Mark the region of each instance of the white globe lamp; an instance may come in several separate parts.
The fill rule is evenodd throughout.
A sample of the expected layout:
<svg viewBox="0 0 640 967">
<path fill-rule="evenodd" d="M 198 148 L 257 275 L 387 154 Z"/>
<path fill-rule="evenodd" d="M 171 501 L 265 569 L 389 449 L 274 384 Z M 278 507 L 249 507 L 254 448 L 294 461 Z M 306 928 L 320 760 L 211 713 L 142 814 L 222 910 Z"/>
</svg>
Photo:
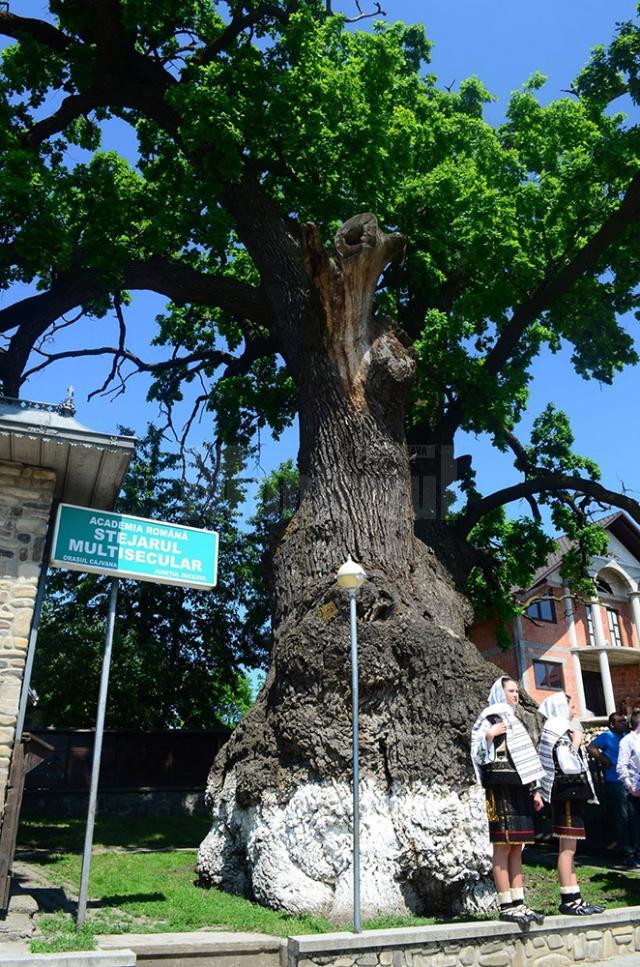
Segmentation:
<svg viewBox="0 0 640 967">
<path fill-rule="evenodd" d="M 345 590 L 358 590 L 366 579 L 366 574 L 361 565 L 354 561 L 349 556 L 347 560 L 339 569 L 337 573 L 337 582 L 340 587 Z"/>
</svg>

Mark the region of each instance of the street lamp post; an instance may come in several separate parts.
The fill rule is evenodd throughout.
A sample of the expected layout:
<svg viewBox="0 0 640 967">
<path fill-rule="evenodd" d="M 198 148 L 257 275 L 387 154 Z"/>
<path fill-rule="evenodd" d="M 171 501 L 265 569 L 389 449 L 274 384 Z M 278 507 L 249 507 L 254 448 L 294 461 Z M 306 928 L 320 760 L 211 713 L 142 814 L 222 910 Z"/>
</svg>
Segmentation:
<svg viewBox="0 0 640 967">
<path fill-rule="evenodd" d="M 356 601 L 357 591 L 367 577 L 363 568 L 349 557 L 337 572 L 337 582 L 340 587 L 348 591 L 350 607 L 350 623 L 352 678 L 352 737 L 353 759 L 353 917 L 354 933 L 361 933 L 360 870 L 360 828 L 358 711 L 359 705 Z"/>
</svg>

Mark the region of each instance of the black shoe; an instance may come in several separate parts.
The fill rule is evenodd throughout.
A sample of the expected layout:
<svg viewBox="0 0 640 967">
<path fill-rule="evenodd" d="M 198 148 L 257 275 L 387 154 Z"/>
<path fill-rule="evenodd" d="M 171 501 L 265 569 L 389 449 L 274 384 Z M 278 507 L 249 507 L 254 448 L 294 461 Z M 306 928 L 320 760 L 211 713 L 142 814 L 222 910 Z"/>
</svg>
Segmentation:
<svg viewBox="0 0 640 967">
<path fill-rule="evenodd" d="M 640 869 L 640 859 L 637 858 L 633 858 L 625 862 L 626 869 Z"/>
<path fill-rule="evenodd" d="M 586 901 L 585 905 L 590 907 L 592 913 L 596 914 L 604 912 L 606 908 L 598 904 L 594 904 Z"/>
<path fill-rule="evenodd" d="M 564 915 L 577 916 L 586 916 L 595 914 L 597 912 L 602 912 L 601 908 L 595 908 L 589 904 L 583 901 L 577 904 L 567 904 L 561 903 L 559 907 L 559 912 Z"/>
<path fill-rule="evenodd" d="M 529 925 L 530 921 L 527 915 L 526 909 L 522 904 L 521 906 L 508 908 L 500 912 L 499 917 L 501 921 L 523 925 Z"/>
<path fill-rule="evenodd" d="M 525 906 L 525 911 L 528 921 L 535 924 L 540 925 L 543 923 L 545 918 L 544 915 L 529 908 Z"/>
</svg>

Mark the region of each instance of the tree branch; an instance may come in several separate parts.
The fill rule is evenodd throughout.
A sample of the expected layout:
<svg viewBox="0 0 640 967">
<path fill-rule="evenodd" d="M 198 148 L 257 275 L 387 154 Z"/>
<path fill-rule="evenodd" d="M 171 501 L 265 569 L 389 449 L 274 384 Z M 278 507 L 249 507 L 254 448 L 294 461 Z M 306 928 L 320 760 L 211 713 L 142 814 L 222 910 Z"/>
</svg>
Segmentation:
<svg viewBox="0 0 640 967">
<path fill-rule="evenodd" d="M 218 37 L 203 48 L 189 60 L 186 69 L 193 65 L 200 66 L 205 66 L 209 64 L 221 53 L 228 49 L 244 30 L 254 27 L 267 17 L 271 17 L 283 24 L 287 23 L 291 15 L 273 3 L 262 3 L 254 10 L 242 14 L 243 6 L 239 6 L 239 12 L 235 13 L 229 23 Z"/>
<path fill-rule="evenodd" d="M 151 76 L 143 82 L 134 81 L 130 77 L 106 78 L 87 92 L 71 95 L 65 98 L 56 112 L 32 125 L 25 133 L 23 139 L 27 146 L 36 147 L 52 135 L 60 132 L 74 120 L 100 107 L 132 109 L 144 114 L 155 121 L 181 145 L 179 134 L 180 117 L 163 97 L 164 91 L 175 82 L 169 73 L 152 61 L 148 61 L 146 66 L 158 68 L 164 76 Z"/>
<path fill-rule="evenodd" d="M 228 276 L 208 274 L 172 260 L 161 257 L 153 257 L 146 261 L 125 263 L 121 270 L 124 289 L 147 289 L 166 296 L 178 305 L 193 302 L 227 310 L 239 317 L 267 326 L 271 317 L 263 290 Z M 80 269 L 67 273 L 61 274 L 48 292 L 26 298 L 0 311 L 0 333 L 24 324 L 24 318 L 40 321 L 46 319 L 50 323 L 72 309 L 103 294 L 108 290 L 99 271 L 94 269 Z"/>
<path fill-rule="evenodd" d="M 465 538 L 482 517 L 501 506 L 522 498 L 526 498 L 537 493 L 560 491 L 575 491 L 585 494 L 599 502 L 625 510 L 636 522 L 640 525 L 640 503 L 627 496 L 608 489 L 596 481 L 590 479 L 551 473 L 507 487 L 480 499 L 470 502 L 466 510 L 455 524 L 455 528 L 460 536 Z"/>
<path fill-rule="evenodd" d="M 351 24 L 356 23 L 362 20 L 371 18 L 379 15 L 386 16 L 386 13 L 379 2 L 374 2 L 375 10 L 367 12 L 363 11 L 360 0 L 356 0 L 356 6 L 359 12 L 359 16 L 344 19 L 346 23 Z"/>
<path fill-rule="evenodd" d="M 521 470 L 525 473 L 529 472 L 533 470 L 529 457 L 524 446 L 516 435 L 509 428 L 504 428 L 503 433 L 505 440 L 516 457 L 515 464 L 516 468 Z M 533 495 L 528 495 L 526 498 L 530 506 L 533 517 L 538 523 L 543 519 L 537 502 Z"/>
<path fill-rule="evenodd" d="M 120 364 L 126 351 L 125 347 L 126 339 L 126 324 L 122 310 L 121 293 L 117 293 L 114 297 L 114 307 L 119 326 L 119 339 L 118 348 L 114 354 L 112 366 L 110 371 L 100 388 L 89 395 L 89 399 L 104 392 L 112 382 L 119 370 Z"/>
<path fill-rule="evenodd" d="M 114 355 L 114 366 L 111 374 L 100 389 L 93 392 L 91 396 L 104 391 L 115 374 L 116 365 L 119 358 L 133 363 L 139 372 L 161 373 L 174 369 L 185 369 L 190 363 L 195 362 L 199 365 L 189 372 L 196 372 L 198 368 L 208 365 L 232 364 L 237 358 L 228 353 L 221 351 L 197 352 L 181 357 L 177 356 L 167 360 L 162 360 L 155 363 L 147 363 L 135 354 L 125 348 L 118 346 L 71 350 L 50 354 L 38 349 L 39 354 L 46 357 L 43 362 L 25 372 L 22 380 L 26 380 L 59 360 L 105 355 Z"/>
<path fill-rule="evenodd" d="M 188 60 L 184 69 L 188 70 L 192 65 L 205 66 L 209 64 L 220 54 L 226 51 L 245 30 L 251 29 L 267 18 L 272 18 L 285 26 L 289 21 L 292 15 L 300 6 L 298 0 L 290 0 L 285 10 L 273 3 L 265 2 L 258 5 L 254 10 L 244 12 L 244 4 L 240 4 L 232 16 L 231 20 L 217 38 L 209 43 Z M 352 18 L 345 18 L 345 22 L 350 24 L 379 15 L 386 16 L 380 2 L 374 2 L 374 10 L 367 12 L 363 11 L 360 0 L 355 0 L 359 15 Z M 333 15 L 331 0 L 326 0 L 325 7 L 325 16 L 329 17 Z"/>
<path fill-rule="evenodd" d="M 66 51 L 73 41 L 55 26 L 43 20 L 18 16 L 7 11 L 0 11 L 0 34 L 18 39 L 22 36 L 27 35 L 42 44 L 57 52 L 62 53 Z"/>
<path fill-rule="evenodd" d="M 46 21 L 16 16 L 7 12 L 0 12 L 0 33 L 19 39 L 27 35 L 58 53 L 64 53 L 72 46 L 91 52 L 93 45 L 93 80 L 88 90 L 80 90 L 64 99 L 59 109 L 51 116 L 35 123 L 24 135 L 25 144 L 35 147 L 51 135 L 61 131 L 72 121 L 98 107 L 118 107 L 139 110 L 155 120 L 173 136 L 177 138 L 180 118 L 164 99 L 164 93 L 178 82 L 160 62 L 144 55 L 135 49 L 134 37 L 126 32 L 119 2 L 102 0 L 86 6 L 91 22 L 87 30 L 80 32 L 85 44 L 68 36 Z"/>
<path fill-rule="evenodd" d="M 516 468 L 524 472 L 529 471 L 533 469 L 528 455 L 524 446 L 517 436 L 509 428 L 504 428 L 502 432 L 505 440 L 516 457 L 515 464 Z"/>
<path fill-rule="evenodd" d="M 555 302 L 566 294 L 574 283 L 588 272 L 596 268 L 600 259 L 604 256 L 611 245 L 632 224 L 640 219 L 640 173 L 633 177 L 618 208 L 611 214 L 598 230 L 563 269 L 549 277 L 545 278 L 513 313 L 511 319 L 486 357 L 486 369 L 492 373 L 498 373 L 511 356 L 527 327 Z"/>
<path fill-rule="evenodd" d="M 631 225 L 640 220 L 640 172 L 631 179 L 620 204 L 588 241 L 560 271 L 550 273 L 526 298 L 514 311 L 509 321 L 498 337 L 492 348 L 485 357 L 485 371 L 497 375 L 512 356 L 526 330 L 540 315 L 568 292 L 573 284 L 587 273 L 597 268 L 599 262 L 611 246 Z M 450 439 L 464 417 L 464 399 L 459 396 L 453 401 L 440 422 L 440 432 Z"/>
<path fill-rule="evenodd" d="M 162 373 L 172 371 L 187 370 L 192 363 L 197 364 L 187 371 L 190 375 L 199 374 L 204 368 L 226 364 L 220 379 L 247 374 L 256 360 L 276 352 L 276 346 L 271 337 L 259 336 L 246 338 L 244 351 L 237 357 L 230 353 L 219 350 L 205 350 L 191 353 L 185 356 L 174 355 L 168 359 L 150 363 L 144 361 L 125 347 L 126 327 L 119 300 L 115 307 L 119 325 L 119 342 L 117 347 L 102 347 L 62 351 L 58 353 L 48 353 L 37 347 L 36 352 L 41 356 L 45 357 L 44 361 L 25 372 L 21 378 L 21 383 L 51 365 L 62 360 L 92 356 L 113 355 L 113 362 L 110 372 L 102 385 L 91 393 L 88 398 L 105 392 L 108 386 L 119 373 L 121 362 L 133 362 L 136 372 Z"/>
<path fill-rule="evenodd" d="M 313 294 L 305 261 L 306 253 L 301 229 L 298 223 L 283 215 L 277 204 L 246 165 L 239 181 L 224 185 L 221 195 L 221 203 L 235 221 L 239 239 L 244 244 L 261 277 L 264 291 L 273 312 L 273 319 L 269 329 L 278 339 L 278 348 L 294 377 L 299 367 L 302 333 L 299 328 L 294 329 L 285 321 L 296 315 L 311 325 L 314 319 Z"/>
<path fill-rule="evenodd" d="M 179 305 L 192 302 L 228 310 L 240 319 L 268 327 L 271 321 L 267 301 L 262 290 L 230 277 L 207 274 L 168 259 L 156 257 L 143 262 L 131 262 L 122 267 L 122 288 L 151 290 L 166 296 Z M 0 377 L 7 395 L 17 395 L 21 382 L 21 375 L 36 341 L 56 319 L 80 305 L 91 302 L 108 291 L 100 273 L 91 269 L 79 269 L 59 276 L 49 292 L 29 297 L 0 311 L 0 333 L 17 328 L 7 351 L 0 356 Z"/>
<path fill-rule="evenodd" d="M 108 105 L 108 100 L 102 95 L 98 96 L 96 92 L 67 96 L 62 102 L 58 110 L 51 115 L 37 122 L 28 128 L 22 139 L 25 144 L 30 147 L 36 147 L 49 137 L 62 131 L 70 123 L 77 118 L 88 113 L 95 108 Z"/>
<path fill-rule="evenodd" d="M 209 274 L 195 269 L 176 261 L 160 257 L 154 257 L 145 262 L 130 263 L 123 271 L 125 288 L 134 289 L 150 289 L 168 297 L 178 305 L 194 302 L 226 310 L 239 317 L 268 327 L 271 321 L 271 311 L 264 290 L 229 276 Z"/>
<path fill-rule="evenodd" d="M 270 336 L 257 336 L 253 338 L 245 340 L 245 347 L 241 355 L 237 357 L 232 357 L 220 378 L 226 378 L 230 376 L 238 376 L 246 374 L 254 363 L 260 358 L 274 354 L 277 350 L 276 341 Z"/>
</svg>

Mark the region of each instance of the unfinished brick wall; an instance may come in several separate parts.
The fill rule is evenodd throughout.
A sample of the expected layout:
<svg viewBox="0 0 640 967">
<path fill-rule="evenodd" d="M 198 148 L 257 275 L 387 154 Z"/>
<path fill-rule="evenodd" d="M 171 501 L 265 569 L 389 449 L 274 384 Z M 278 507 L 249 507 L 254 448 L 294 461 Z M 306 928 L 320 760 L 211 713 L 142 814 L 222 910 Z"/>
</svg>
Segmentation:
<svg viewBox="0 0 640 967">
<path fill-rule="evenodd" d="M 515 648 L 513 644 L 506 651 L 498 646 L 495 621 L 483 621 L 474 625 L 470 634 L 470 638 L 474 643 L 485 659 L 494 663 L 508 675 L 517 681 L 518 677 Z"/>
<path fill-rule="evenodd" d="M 631 664 L 627 665 L 615 665 L 610 668 L 614 695 L 617 709 L 622 711 L 622 704 L 626 701 L 631 707 L 640 706 L 640 667 L 636 664 Z"/>
</svg>

